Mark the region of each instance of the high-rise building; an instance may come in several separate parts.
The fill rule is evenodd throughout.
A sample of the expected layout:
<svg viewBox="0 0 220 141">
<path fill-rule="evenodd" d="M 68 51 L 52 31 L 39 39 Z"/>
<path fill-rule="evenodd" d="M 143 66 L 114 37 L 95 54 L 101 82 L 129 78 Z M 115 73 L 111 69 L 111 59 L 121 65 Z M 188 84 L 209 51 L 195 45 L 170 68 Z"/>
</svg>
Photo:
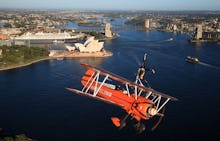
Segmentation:
<svg viewBox="0 0 220 141">
<path fill-rule="evenodd" d="M 145 27 L 148 31 L 150 28 L 150 21 L 151 20 L 147 19 L 145 21 Z"/>
<path fill-rule="evenodd" d="M 203 34 L 202 25 L 200 23 L 198 26 L 197 24 L 196 32 L 196 36 L 195 37 L 197 40 L 202 39 L 202 32 Z"/>
<path fill-rule="evenodd" d="M 173 24 L 173 28 L 172 26 L 173 31 L 177 31 L 177 25 L 175 24 Z"/>
</svg>

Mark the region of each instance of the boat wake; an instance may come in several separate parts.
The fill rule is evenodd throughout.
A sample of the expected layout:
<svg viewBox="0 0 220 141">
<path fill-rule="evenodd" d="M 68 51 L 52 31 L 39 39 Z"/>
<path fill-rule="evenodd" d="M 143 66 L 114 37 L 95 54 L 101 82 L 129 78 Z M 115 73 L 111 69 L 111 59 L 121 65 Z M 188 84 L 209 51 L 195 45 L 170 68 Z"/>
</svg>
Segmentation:
<svg viewBox="0 0 220 141">
<path fill-rule="evenodd" d="M 204 66 L 216 69 L 220 70 L 220 67 L 209 64 L 203 62 L 199 62 L 199 64 Z"/>
<path fill-rule="evenodd" d="M 169 39 L 163 41 L 169 42 L 174 40 L 173 39 L 173 38 L 169 38 Z"/>
</svg>

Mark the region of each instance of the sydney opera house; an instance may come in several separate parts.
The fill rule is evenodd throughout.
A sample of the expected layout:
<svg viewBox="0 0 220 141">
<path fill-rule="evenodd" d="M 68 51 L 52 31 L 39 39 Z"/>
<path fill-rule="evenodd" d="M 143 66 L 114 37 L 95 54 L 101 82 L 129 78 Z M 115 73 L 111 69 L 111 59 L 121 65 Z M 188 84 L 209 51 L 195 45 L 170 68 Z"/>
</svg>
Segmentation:
<svg viewBox="0 0 220 141">
<path fill-rule="evenodd" d="M 100 42 L 97 40 L 95 40 L 93 36 L 89 38 L 83 43 L 85 44 L 79 43 L 75 43 L 75 49 L 79 50 L 79 52 L 85 52 L 90 53 L 99 52 L 103 49 L 104 45 L 104 42 Z"/>
</svg>

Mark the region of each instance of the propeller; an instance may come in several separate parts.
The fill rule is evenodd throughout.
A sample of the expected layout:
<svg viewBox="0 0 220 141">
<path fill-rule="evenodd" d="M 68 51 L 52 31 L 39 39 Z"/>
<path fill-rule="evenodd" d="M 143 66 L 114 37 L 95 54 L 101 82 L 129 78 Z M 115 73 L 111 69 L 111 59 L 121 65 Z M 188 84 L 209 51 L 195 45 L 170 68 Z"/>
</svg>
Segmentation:
<svg viewBox="0 0 220 141">
<path fill-rule="evenodd" d="M 162 120 L 164 116 L 165 109 L 165 105 L 162 109 L 162 112 L 158 115 L 160 116 L 158 120 L 154 125 L 153 127 L 152 125 L 151 131 L 153 131 L 158 127 Z"/>
<path fill-rule="evenodd" d="M 158 120 L 156 122 L 152 127 L 150 130 L 151 131 L 153 131 L 158 127 L 162 120 L 164 116 L 165 108 L 164 106 L 161 113 L 155 113 L 154 109 L 151 110 L 151 115 L 155 115 L 160 116 Z M 135 125 L 134 123 L 134 127 L 137 133 L 138 134 L 139 134 L 146 130 L 146 128 L 144 124 L 145 123 L 143 123 L 140 121 L 138 121 Z"/>
<path fill-rule="evenodd" d="M 143 59 L 143 65 L 147 64 L 146 63 L 147 57 L 147 53 L 145 53 Z"/>
</svg>

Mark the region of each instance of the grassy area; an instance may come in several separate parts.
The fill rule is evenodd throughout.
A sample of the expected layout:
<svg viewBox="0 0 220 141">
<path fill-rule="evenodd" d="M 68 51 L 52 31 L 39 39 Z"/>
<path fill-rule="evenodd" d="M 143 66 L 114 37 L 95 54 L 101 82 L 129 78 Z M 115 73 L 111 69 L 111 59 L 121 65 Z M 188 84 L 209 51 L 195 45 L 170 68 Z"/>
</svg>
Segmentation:
<svg viewBox="0 0 220 141">
<path fill-rule="evenodd" d="M 34 61 L 48 57 L 49 51 L 45 49 L 37 47 L 30 47 L 30 48 L 26 46 L 15 46 L 9 47 L 5 46 L 1 46 L 0 49 L 0 53 L 2 50 L 2 54 L 0 56 L 0 69 L 3 68 L 9 67 L 13 66 L 26 64 L 31 62 Z"/>
<path fill-rule="evenodd" d="M 89 32 L 88 34 L 95 37 L 95 39 L 105 39 L 107 37 L 101 33 L 95 32 Z"/>
</svg>

